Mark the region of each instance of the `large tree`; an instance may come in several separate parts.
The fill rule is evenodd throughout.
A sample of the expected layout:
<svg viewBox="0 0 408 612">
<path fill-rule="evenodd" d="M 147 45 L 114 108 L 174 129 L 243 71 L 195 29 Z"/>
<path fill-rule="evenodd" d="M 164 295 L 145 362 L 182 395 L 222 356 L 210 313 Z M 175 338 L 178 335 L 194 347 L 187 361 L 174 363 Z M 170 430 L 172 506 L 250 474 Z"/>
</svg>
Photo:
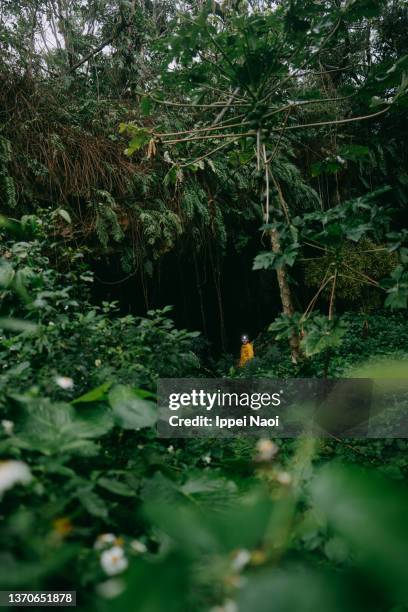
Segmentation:
<svg viewBox="0 0 408 612">
<path fill-rule="evenodd" d="M 356 141 L 353 127 L 369 121 L 374 134 L 379 120 L 402 103 L 407 84 L 405 73 L 408 62 L 405 56 L 384 57 L 377 53 L 385 17 L 380 15 L 382 3 L 372 0 L 363 3 L 334 1 L 320 3 L 295 1 L 279 3 L 257 2 L 204 2 L 193 12 L 181 9 L 174 21 L 171 35 L 157 44 L 164 58 L 158 78 L 141 89 L 147 114 L 152 104 L 178 110 L 186 119 L 184 129 L 163 130 L 159 120 L 154 130 L 133 124 L 122 127 L 131 134 L 128 155 L 147 143 L 149 158 L 161 151 L 172 166 L 168 178 L 176 184 L 181 183 L 186 172 L 204 168 L 222 155 L 227 163 L 238 158 L 240 164 L 253 164 L 261 196 L 264 222 L 263 231 L 270 236 L 271 251 L 262 253 L 255 260 L 254 269 L 275 268 L 294 362 L 298 360 L 304 324 L 321 292 L 329 285 L 331 289 L 325 334 L 332 330 L 336 285 L 347 275 L 379 283 L 355 268 L 347 271 L 337 262 L 342 240 L 358 241 L 379 236 L 385 228 L 380 215 L 367 215 L 365 200 L 342 204 L 347 191 L 340 183 L 339 176 L 345 164 L 363 159 L 369 151 Z M 302 317 L 293 324 L 295 308 L 288 271 L 307 247 L 334 254 L 333 267 L 325 270 L 316 295 Z M 315 155 L 312 175 L 331 174 L 329 202 L 306 184 L 299 166 L 293 171 L 294 153 L 311 140 Z M 303 212 L 318 207 L 320 214 L 297 216 L 301 200 Z M 337 235 L 328 236 L 327 225 L 334 230 L 338 226 Z M 324 208 L 333 209 L 329 218 Z M 318 140 L 325 142 L 319 152 Z"/>
</svg>

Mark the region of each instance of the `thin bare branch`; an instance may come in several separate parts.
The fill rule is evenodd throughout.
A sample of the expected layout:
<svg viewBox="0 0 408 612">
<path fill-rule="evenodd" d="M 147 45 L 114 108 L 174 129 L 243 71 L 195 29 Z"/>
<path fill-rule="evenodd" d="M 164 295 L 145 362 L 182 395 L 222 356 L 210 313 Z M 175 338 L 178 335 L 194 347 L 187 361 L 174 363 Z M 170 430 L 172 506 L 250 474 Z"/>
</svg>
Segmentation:
<svg viewBox="0 0 408 612">
<path fill-rule="evenodd" d="M 223 129 L 228 129 L 238 127 L 249 124 L 249 121 L 234 123 L 230 125 L 225 124 L 232 119 L 230 119 L 216 126 L 212 126 L 199 128 L 194 128 L 190 130 L 183 130 L 175 132 L 163 133 L 159 133 L 153 132 L 153 136 L 160 138 L 164 138 L 172 136 L 177 136 L 187 134 L 194 134 L 204 132 L 215 131 Z M 233 118 L 235 119 L 239 117 Z"/>
<path fill-rule="evenodd" d="M 238 137 L 254 136 L 256 134 L 255 130 L 250 132 L 239 133 L 231 134 L 215 134 L 209 137 L 207 136 L 200 136 L 188 138 L 184 138 L 165 141 L 162 142 L 162 144 L 176 144 L 182 142 L 191 142 L 200 140 L 217 139 L 221 138 Z"/>
<path fill-rule="evenodd" d="M 336 125 L 348 123 L 370 119 L 381 115 L 387 112 L 391 107 L 390 105 L 384 109 L 375 113 L 370 114 L 351 118 L 347 119 L 334 120 L 330 121 L 317 122 L 286 127 L 286 130 L 292 130 L 305 128 L 312 127 L 318 127 L 328 125 Z M 280 127 L 275 129 L 272 129 L 272 131 L 280 131 Z"/>
<path fill-rule="evenodd" d="M 229 145 L 237 140 L 237 138 L 232 138 L 232 139 L 224 143 L 213 149 L 207 153 L 195 159 L 180 165 L 180 167 L 186 167 L 192 164 L 197 163 L 200 161 L 212 156 L 213 154 Z"/>
</svg>

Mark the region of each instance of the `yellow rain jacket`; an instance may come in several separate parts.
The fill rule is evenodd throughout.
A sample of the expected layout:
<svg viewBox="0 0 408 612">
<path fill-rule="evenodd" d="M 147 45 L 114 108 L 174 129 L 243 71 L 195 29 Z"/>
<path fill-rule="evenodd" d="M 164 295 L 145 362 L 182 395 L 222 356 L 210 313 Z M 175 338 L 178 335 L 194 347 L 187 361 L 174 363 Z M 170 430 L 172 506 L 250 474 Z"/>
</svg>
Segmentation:
<svg viewBox="0 0 408 612">
<path fill-rule="evenodd" d="M 239 367 L 243 367 L 247 362 L 254 358 L 254 353 L 253 344 L 249 342 L 245 344 L 242 344 L 240 354 Z"/>
</svg>

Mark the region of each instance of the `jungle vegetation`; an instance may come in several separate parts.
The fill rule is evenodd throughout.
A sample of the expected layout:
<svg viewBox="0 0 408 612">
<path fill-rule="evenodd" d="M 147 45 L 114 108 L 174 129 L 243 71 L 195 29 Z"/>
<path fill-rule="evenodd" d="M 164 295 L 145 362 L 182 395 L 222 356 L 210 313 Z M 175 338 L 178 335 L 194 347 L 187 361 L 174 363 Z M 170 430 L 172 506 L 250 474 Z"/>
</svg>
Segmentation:
<svg viewBox="0 0 408 612">
<path fill-rule="evenodd" d="M 33 0 L 2 0 L 0 8 L 0 556 L 2 589 L 76 590 L 81 610 L 257 612 L 371 610 L 401 612 L 407 609 L 407 445 L 404 439 L 340 440 L 164 440 L 156 436 L 156 385 L 159 377 L 358 377 L 407 378 L 408 235 L 406 216 L 408 197 L 408 2 L 402 0 Z M 255 359 L 244 368 L 236 367 L 241 331 L 255 339 Z"/>
</svg>

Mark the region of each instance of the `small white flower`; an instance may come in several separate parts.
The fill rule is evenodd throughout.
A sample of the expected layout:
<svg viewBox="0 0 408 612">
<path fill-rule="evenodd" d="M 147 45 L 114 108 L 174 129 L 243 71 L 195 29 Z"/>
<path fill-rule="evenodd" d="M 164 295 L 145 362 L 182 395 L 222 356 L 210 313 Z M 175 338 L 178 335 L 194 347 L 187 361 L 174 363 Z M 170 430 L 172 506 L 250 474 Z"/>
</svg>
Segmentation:
<svg viewBox="0 0 408 612">
<path fill-rule="evenodd" d="M 110 533 L 99 534 L 94 544 L 94 548 L 97 550 L 100 550 L 106 546 L 115 544 L 117 538 L 114 534 Z"/>
<path fill-rule="evenodd" d="M 67 389 L 72 389 L 74 386 L 74 382 L 72 378 L 63 376 L 57 376 L 55 379 L 56 384 L 61 388 L 66 390 Z"/>
<path fill-rule="evenodd" d="M 102 363 L 100 359 L 96 359 L 95 362 L 94 361 L 96 367 L 100 367 Z"/>
<path fill-rule="evenodd" d="M 261 439 L 257 441 L 256 448 L 258 452 L 255 458 L 256 461 L 269 461 L 273 459 L 278 452 L 279 448 L 274 442 L 269 439 Z"/>
<path fill-rule="evenodd" d="M 10 420 L 2 420 L 1 422 L 2 428 L 3 426 L 4 432 L 8 435 L 12 435 L 14 427 L 14 422 Z"/>
<path fill-rule="evenodd" d="M 174 447 L 175 446 L 171 445 L 167 447 L 167 452 L 171 454 L 174 453 Z"/>
<path fill-rule="evenodd" d="M 123 580 L 115 578 L 117 579 L 109 579 L 104 582 L 100 583 L 96 588 L 98 594 L 103 597 L 107 599 L 112 599 L 118 596 L 122 593 L 125 588 L 125 584 L 124 584 Z"/>
<path fill-rule="evenodd" d="M 231 565 L 233 570 L 239 572 L 247 565 L 251 558 L 251 553 L 246 549 L 240 549 L 235 552 Z"/>
<path fill-rule="evenodd" d="M 133 551 L 137 553 L 141 553 L 142 554 L 147 552 L 147 548 L 146 545 L 138 540 L 133 540 L 132 542 L 131 540 L 130 546 Z"/>
<path fill-rule="evenodd" d="M 292 477 L 288 472 L 282 471 L 283 472 L 279 472 L 276 476 L 276 480 L 281 484 L 284 485 L 290 485 L 292 481 Z"/>
<path fill-rule="evenodd" d="M 115 575 L 120 573 L 127 569 L 128 565 L 128 562 L 124 554 L 123 547 L 115 546 L 111 548 L 102 552 L 100 561 L 103 569 L 107 575 Z"/>
<path fill-rule="evenodd" d="M 7 490 L 12 488 L 16 484 L 28 484 L 32 479 L 32 474 L 27 464 L 21 461 L 15 460 L 9 460 L 0 462 L 0 495 Z"/>
<path fill-rule="evenodd" d="M 211 460 L 211 456 L 208 454 L 202 457 L 202 461 L 205 463 L 210 464 L 212 459 Z"/>
</svg>

